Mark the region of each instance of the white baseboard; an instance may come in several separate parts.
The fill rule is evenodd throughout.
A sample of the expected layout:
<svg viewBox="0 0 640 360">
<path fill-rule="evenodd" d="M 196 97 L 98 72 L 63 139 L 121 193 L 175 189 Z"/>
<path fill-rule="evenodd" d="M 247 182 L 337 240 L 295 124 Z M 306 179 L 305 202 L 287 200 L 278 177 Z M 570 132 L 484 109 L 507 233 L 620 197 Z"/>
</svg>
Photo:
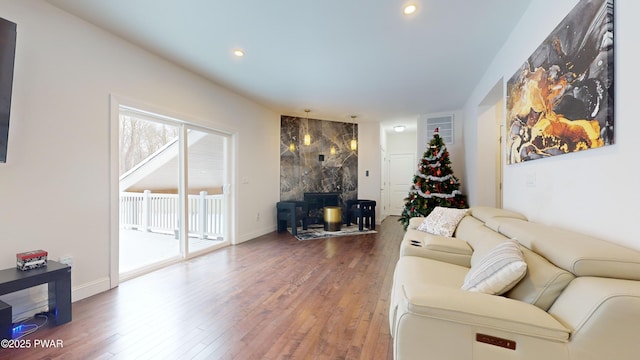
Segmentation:
<svg viewBox="0 0 640 360">
<path fill-rule="evenodd" d="M 235 244 L 239 244 L 266 234 L 275 231 L 276 229 L 275 225 L 264 227 L 263 228 L 247 233 L 238 236 L 238 237 L 235 242 Z"/>
<path fill-rule="evenodd" d="M 106 291 L 110 289 L 110 279 L 107 277 L 105 277 L 76 287 L 72 287 L 72 303 L 83 299 L 100 293 Z"/>
</svg>

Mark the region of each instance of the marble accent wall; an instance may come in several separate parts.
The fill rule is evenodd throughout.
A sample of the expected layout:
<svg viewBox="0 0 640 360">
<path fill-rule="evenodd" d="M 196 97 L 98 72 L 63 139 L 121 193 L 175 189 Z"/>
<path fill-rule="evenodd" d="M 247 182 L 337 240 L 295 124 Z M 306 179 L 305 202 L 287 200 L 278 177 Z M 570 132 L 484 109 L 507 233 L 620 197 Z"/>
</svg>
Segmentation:
<svg viewBox="0 0 640 360">
<path fill-rule="evenodd" d="M 358 152 L 350 149 L 353 131 L 357 140 L 358 128 L 357 124 L 286 116 L 281 116 L 280 153 L 280 200 L 302 200 L 304 192 L 338 192 L 342 194 L 341 201 L 357 198 Z M 303 139 L 307 132 L 311 135 L 311 145 L 303 145 Z M 319 158 L 324 154 L 324 160 Z"/>
</svg>

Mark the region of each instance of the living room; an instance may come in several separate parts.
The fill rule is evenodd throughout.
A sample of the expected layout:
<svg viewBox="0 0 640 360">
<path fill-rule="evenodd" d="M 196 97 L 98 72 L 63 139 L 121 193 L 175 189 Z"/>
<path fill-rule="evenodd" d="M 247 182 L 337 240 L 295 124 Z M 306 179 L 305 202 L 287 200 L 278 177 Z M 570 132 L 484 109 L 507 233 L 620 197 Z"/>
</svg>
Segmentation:
<svg viewBox="0 0 640 360">
<path fill-rule="evenodd" d="M 233 244 L 240 244 L 276 230 L 275 204 L 279 199 L 279 166 L 280 112 L 266 107 L 199 76 L 64 11 L 46 1 L 9 0 L 0 2 L 0 16 L 18 24 L 18 34 L 11 113 L 10 135 L 7 162 L 0 165 L 2 249 L 1 268 L 15 267 L 13 254 L 40 248 L 47 250 L 51 260 L 73 254 L 72 294 L 74 302 L 107 291 L 118 284 L 111 257 L 114 211 L 110 192 L 114 190 L 112 125 L 113 99 L 220 129 L 238 136 L 234 150 L 236 183 Z M 632 137 L 640 128 L 632 107 L 636 80 L 640 79 L 635 67 L 637 42 L 634 37 L 640 27 L 635 18 L 640 9 L 638 2 L 618 1 L 615 8 L 616 142 L 612 146 L 521 164 L 504 166 L 503 207 L 525 214 L 530 220 L 587 233 L 635 249 L 640 249 L 639 230 L 634 226 L 640 195 L 631 187 L 640 181 L 640 171 Z M 483 169 L 483 153 L 492 140 L 478 135 L 484 131 L 478 122 L 486 100 L 498 85 L 509 79 L 522 63 L 578 1 L 533 0 L 461 108 L 450 109 L 462 123 L 462 170 L 459 174 L 470 205 L 486 205 L 483 190 L 490 181 Z M 378 122 L 363 122 L 359 124 L 359 152 L 368 155 L 360 158 L 359 169 L 380 170 L 379 150 L 382 140 Z M 363 187 L 369 197 L 380 186 L 370 179 Z M 262 213 L 259 220 L 245 214 Z"/>
</svg>

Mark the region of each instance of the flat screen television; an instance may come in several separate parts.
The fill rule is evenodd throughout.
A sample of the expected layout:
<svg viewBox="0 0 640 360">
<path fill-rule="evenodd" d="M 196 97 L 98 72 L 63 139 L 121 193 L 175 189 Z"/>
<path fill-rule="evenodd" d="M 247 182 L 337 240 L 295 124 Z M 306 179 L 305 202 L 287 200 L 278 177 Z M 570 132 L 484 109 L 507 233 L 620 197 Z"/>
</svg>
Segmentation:
<svg viewBox="0 0 640 360">
<path fill-rule="evenodd" d="M 14 65 L 16 42 L 16 24 L 0 17 L 0 163 L 6 162 L 7 156 L 9 127 Z"/>
</svg>

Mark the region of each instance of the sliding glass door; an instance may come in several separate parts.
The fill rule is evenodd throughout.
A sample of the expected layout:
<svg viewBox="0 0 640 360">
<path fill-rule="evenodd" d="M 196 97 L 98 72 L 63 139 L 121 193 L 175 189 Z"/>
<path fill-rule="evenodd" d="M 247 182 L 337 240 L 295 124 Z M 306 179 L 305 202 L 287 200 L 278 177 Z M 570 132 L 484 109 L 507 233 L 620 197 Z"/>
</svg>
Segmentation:
<svg viewBox="0 0 640 360">
<path fill-rule="evenodd" d="M 227 137 L 208 129 L 187 127 L 186 135 L 187 141 L 186 154 L 187 174 L 186 178 L 188 199 L 187 219 L 188 227 L 188 240 L 187 253 L 197 253 L 217 246 L 224 242 L 225 236 L 225 191 L 227 182 L 226 162 L 227 154 Z"/>
<path fill-rule="evenodd" d="M 229 135 L 174 119 L 120 105 L 119 112 L 119 266 L 119 278 L 123 280 L 185 258 L 228 244 L 227 227 L 229 209 L 226 191 L 229 182 L 228 175 Z"/>
<path fill-rule="evenodd" d="M 133 274 L 156 264 L 178 259 L 181 254 L 178 234 L 179 224 L 179 185 L 178 160 L 180 127 L 152 116 L 127 109 L 121 109 L 119 123 L 120 130 L 119 141 L 120 146 L 119 207 L 120 228 L 119 265 L 120 274 Z"/>
</svg>

